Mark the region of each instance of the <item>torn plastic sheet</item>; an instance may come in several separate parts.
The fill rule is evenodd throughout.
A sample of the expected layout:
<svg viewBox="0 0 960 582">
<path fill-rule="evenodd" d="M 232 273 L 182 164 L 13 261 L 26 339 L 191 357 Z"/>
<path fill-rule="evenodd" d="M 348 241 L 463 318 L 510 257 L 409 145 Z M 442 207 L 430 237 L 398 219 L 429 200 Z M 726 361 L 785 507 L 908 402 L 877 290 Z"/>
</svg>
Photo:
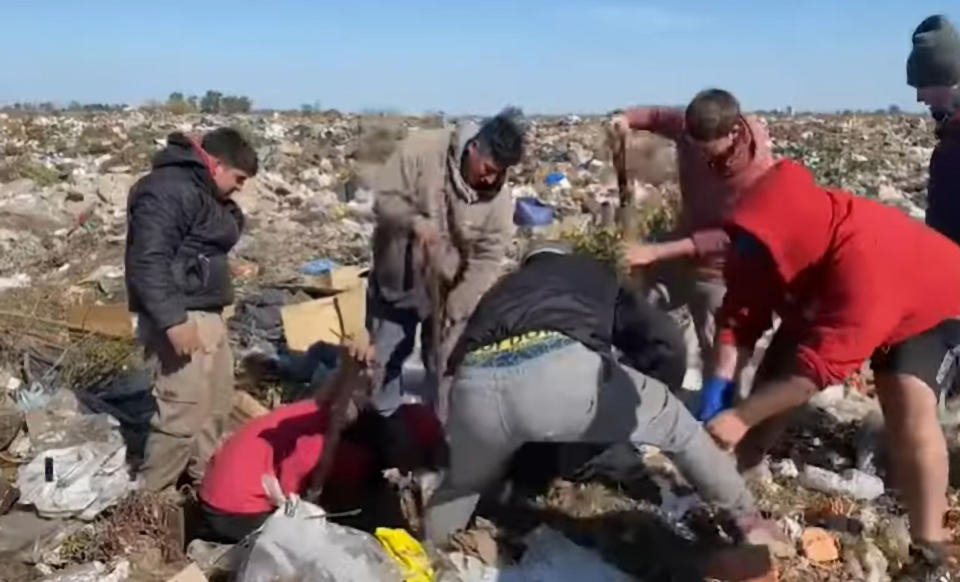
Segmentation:
<svg viewBox="0 0 960 582">
<path fill-rule="evenodd" d="M 128 493 L 136 489 L 138 483 L 131 479 L 126 464 L 126 446 L 116 438 L 110 442 L 89 442 L 76 446 L 45 451 L 19 470 L 17 484 L 21 492 L 21 503 L 35 506 L 39 515 L 50 518 L 76 517 L 83 520 L 92 520 L 104 509 L 116 503 Z"/>
<path fill-rule="evenodd" d="M 635 582 L 635 578 L 622 572 L 606 562 L 595 552 L 576 544 L 557 531 L 547 526 L 540 526 L 527 535 L 525 541 L 527 548 L 518 564 L 502 568 L 481 565 L 477 559 L 453 553 L 450 558 L 462 582 L 580 582 L 588 580 L 592 582 Z"/>
<path fill-rule="evenodd" d="M 115 567 L 111 569 L 101 562 L 97 561 L 69 568 L 64 571 L 43 578 L 40 582 L 123 582 L 130 576 L 130 563 L 124 559 L 117 563 Z"/>
<path fill-rule="evenodd" d="M 327 521 L 325 512 L 320 507 L 292 496 L 281 503 L 280 508 L 265 522 L 255 539 L 236 581 L 241 582 L 271 582 L 284 579 L 300 579 L 321 582 L 399 582 L 402 578 L 400 571 L 377 540 L 369 534 Z M 269 492 L 274 500 L 279 487 L 274 478 L 274 493 Z"/>
</svg>

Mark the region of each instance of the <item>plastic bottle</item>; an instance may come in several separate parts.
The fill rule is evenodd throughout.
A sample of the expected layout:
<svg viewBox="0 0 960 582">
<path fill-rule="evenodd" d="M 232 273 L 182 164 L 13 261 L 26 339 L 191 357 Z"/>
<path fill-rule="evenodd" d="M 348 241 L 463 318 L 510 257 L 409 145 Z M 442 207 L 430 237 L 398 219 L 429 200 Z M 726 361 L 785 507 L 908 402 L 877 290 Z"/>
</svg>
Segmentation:
<svg viewBox="0 0 960 582">
<path fill-rule="evenodd" d="M 856 499 L 868 501 L 876 498 L 884 493 L 884 483 L 880 478 L 855 469 L 849 469 L 841 475 L 812 465 L 806 465 L 803 470 L 800 477 L 800 482 L 805 487 L 826 493 L 846 495 Z"/>
</svg>

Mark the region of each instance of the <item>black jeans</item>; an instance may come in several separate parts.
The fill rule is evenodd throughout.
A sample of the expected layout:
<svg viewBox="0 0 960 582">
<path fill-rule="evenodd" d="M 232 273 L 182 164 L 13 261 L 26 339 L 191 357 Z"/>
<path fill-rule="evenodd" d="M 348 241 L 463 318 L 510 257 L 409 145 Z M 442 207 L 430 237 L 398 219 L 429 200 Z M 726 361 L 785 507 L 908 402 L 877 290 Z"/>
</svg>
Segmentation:
<svg viewBox="0 0 960 582">
<path fill-rule="evenodd" d="M 262 526 L 272 512 L 250 514 L 228 513 L 216 509 L 201 500 L 199 505 L 202 518 L 202 524 L 201 538 L 218 543 L 234 544 L 238 543 Z"/>
</svg>

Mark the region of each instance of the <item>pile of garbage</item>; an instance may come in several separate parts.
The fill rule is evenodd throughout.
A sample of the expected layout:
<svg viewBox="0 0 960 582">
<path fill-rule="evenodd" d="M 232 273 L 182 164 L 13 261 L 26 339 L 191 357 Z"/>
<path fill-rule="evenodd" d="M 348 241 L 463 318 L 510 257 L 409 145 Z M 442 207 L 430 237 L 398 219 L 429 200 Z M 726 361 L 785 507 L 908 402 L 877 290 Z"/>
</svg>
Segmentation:
<svg viewBox="0 0 960 582">
<path fill-rule="evenodd" d="M 129 317 L 105 318 L 95 341 L 78 339 L 74 308 L 124 306 L 123 262 L 126 194 L 171 131 L 199 132 L 233 124 L 249 135 L 261 158 L 261 173 L 235 197 L 248 216 L 247 228 L 230 261 L 240 292 L 229 332 L 240 362 L 251 363 L 258 354 L 269 373 L 253 379 L 238 408 L 237 423 L 294 396 L 263 390 L 263 377 L 285 377 L 301 388 L 316 384 L 336 366 L 335 353 L 319 350 L 294 357 L 287 350 L 282 308 L 311 300 L 289 284 L 319 257 L 344 265 L 368 265 L 373 224 L 373 193 L 364 188 L 364 176 L 411 132 L 443 124 L 443 119 L 328 114 L 176 115 L 150 111 L 120 111 L 108 113 L 0 116 L 0 385 L 0 580 L 127 579 L 132 571 L 153 570 L 161 582 L 194 562 L 178 581 L 195 582 L 227 562 L 256 580 L 248 559 L 210 560 L 196 546 L 185 556 L 162 551 L 146 568 L 135 554 L 149 549 L 134 541 L 103 547 L 102 540 L 127 540 L 120 525 L 138 523 L 139 540 L 161 537 L 163 503 L 144 495 L 130 475 L 150 412 L 143 404 L 149 385 L 137 365 Z M 556 480 L 544 491 L 515 499 L 509 515 L 492 515 L 455 554 L 429 556 L 434 576 L 416 580 L 666 580 L 681 575 L 705 551 L 729 544 L 729 537 L 656 451 L 645 451 L 633 468 L 598 462 L 588 474 Z M 768 471 L 753 482 L 756 493 L 789 542 L 776 548 L 780 580 L 860 580 L 883 582 L 907 560 L 906 522 L 885 484 L 876 405 L 867 380 L 827 391 L 770 460 Z M 509 187 L 523 225 L 511 253 L 521 252 L 523 237 L 548 227 L 571 233 L 578 246 L 615 257 L 616 238 L 609 231 L 620 198 L 602 118 L 563 116 L 532 119 L 527 158 L 511 173 Z M 920 116 L 773 116 L 766 119 L 776 153 L 804 161 L 823 181 L 922 215 L 928 158 L 934 143 L 932 124 Z M 628 185 L 634 192 L 646 237 L 668 230 L 679 200 L 674 144 L 655 135 L 632 135 L 627 153 Z M 383 539 L 353 531 L 345 534 L 394 576 L 402 566 Z M 960 498 L 952 491 L 950 524 L 960 535 Z M 945 417 L 952 448 L 960 449 L 958 424 Z M 324 519 L 310 523 L 326 535 L 343 534 Z M 289 535 L 281 524 L 260 542 L 266 556 L 272 535 Z M 5 562 L 29 565 L 18 571 L 5 571 Z"/>
<path fill-rule="evenodd" d="M 922 218 L 927 179 L 927 168 L 935 143 L 933 120 L 927 117 L 911 115 L 842 115 L 838 116 L 813 116 L 779 117 L 767 121 L 776 154 L 801 161 L 810 168 L 822 183 L 841 187 L 863 196 L 871 197 L 901 208 L 911 215 Z"/>
</svg>

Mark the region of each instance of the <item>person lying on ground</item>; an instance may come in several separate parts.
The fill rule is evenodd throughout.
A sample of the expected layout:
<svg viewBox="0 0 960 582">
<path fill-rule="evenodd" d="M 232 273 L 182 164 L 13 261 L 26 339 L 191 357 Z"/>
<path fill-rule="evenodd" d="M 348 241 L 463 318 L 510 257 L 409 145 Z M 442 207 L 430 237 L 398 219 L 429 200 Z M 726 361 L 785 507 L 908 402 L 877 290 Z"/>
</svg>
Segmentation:
<svg viewBox="0 0 960 582">
<path fill-rule="evenodd" d="M 680 216 L 675 230 L 667 236 L 668 242 L 625 244 L 624 255 L 631 268 L 661 263 L 653 274 L 651 299 L 668 310 L 688 306 L 702 355 L 712 353 L 715 332 L 715 313 L 721 304 L 725 288 L 722 276 L 724 252 L 729 241 L 722 227 L 723 221 L 741 194 L 774 164 L 769 137 L 762 122 L 754 116 L 742 115 L 739 103 L 733 95 L 721 89 L 709 89 L 697 94 L 684 111 L 661 107 L 631 109 L 613 119 L 611 125 L 615 137 L 623 140 L 631 130 L 647 130 L 676 142 L 681 196 Z M 716 385 L 703 387 L 699 418 L 703 420 L 715 413 L 723 399 L 732 397 L 732 386 Z M 704 377 L 711 377 L 710 370 L 704 370 Z"/>
<path fill-rule="evenodd" d="M 947 447 L 938 420 L 938 402 L 957 380 L 960 339 L 960 249 L 946 237 L 895 209 L 847 192 L 818 185 L 810 171 L 797 162 L 780 161 L 740 201 L 725 226 L 732 241 L 726 263 L 727 294 L 719 314 L 715 372 L 724 381 L 732 380 L 738 361 L 751 353 L 758 339 L 771 325 L 772 314 L 778 314 L 782 322 L 759 368 L 752 394 L 733 408 L 716 415 L 706 428 L 724 448 L 735 449 L 741 470 L 756 468 L 797 411 L 817 390 L 842 381 L 870 357 L 884 417 L 890 466 L 909 516 L 915 547 L 935 563 L 948 536 L 943 526 L 948 474 Z"/>
<path fill-rule="evenodd" d="M 438 367 L 434 360 L 445 361 L 450 349 L 481 295 L 497 280 L 513 231 L 513 200 L 504 187 L 508 169 L 522 158 L 525 126 L 521 112 L 510 107 L 480 126 L 465 121 L 455 129 L 419 130 L 400 144 L 387 162 L 372 178 L 375 200 L 376 225 L 373 238 L 373 266 L 367 298 L 367 327 L 383 365 L 383 386 L 373 395 L 374 406 L 387 416 L 406 400 L 401 380 L 402 365 L 414 349 L 417 330 L 421 325 L 421 345 L 427 367 Z M 437 292 L 432 291 L 433 281 L 426 281 L 428 271 L 440 279 Z M 436 379 L 437 370 L 428 370 L 430 379 Z"/>
<path fill-rule="evenodd" d="M 907 62 L 907 83 L 917 90 L 917 101 L 927 104 L 937 124 L 936 131 L 938 142 L 932 154 L 929 168 L 930 174 L 927 192 L 926 223 L 960 245 L 960 34 L 950 21 L 942 15 L 935 15 L 926 19 L 917 27 L 912 36 L 913 47 Z"/>
<path fill-rule="evenodd" d="M 681 382 L 686 359 L 680 331 L 669 316 L 643 301 L 632 301 L 611 270 L 593 257 L 571 254 L 569 244 L 547 241 L 533 247 L 518 270 L 505 276 L 482 298 L 448 364 L 454 377 L 448 426 L 449 468 L 426 507 L 425 527 L 428 538 L 439 544 L 468 523 L 481 493 L 499 479 L 514 452 L 529 442 L 631 443 L 655 445 L 669 455 L 704 499 L 732 513 L 745 526 L 758 518 L 754 500 L 733 464 L 669 390 Z M 614 350 L 619 350 L 633 367 L 618 364 Z"/>
<path fill-rule="evenodd" d="M 140 471 L 146 490 L 159 491 L 175 485 L 185 469 L 192 480 L 199 481 L 222 433 L 224 424 L 233 404 L 234 364 L 222 310 L 233 302 L 233 291 L 227 255 L 239 239 L 245 219 L 240 208 L 231 198 L 258 169 L 257 153 L 237 130 L 221 127 L 196 140 L 176 132 L 168 137 L 168 145 L 154 158 L 152 171 L 133 186 L 128 196 L 125 271 L 130 311 L 137 314 L 137 332 L 148 365 L 156 371 L 153 391 L 157 404 Z"/>
<path fill-rule="evenodd" d="M 204 538 L 224 543 L 236 543 L 260 527 L 276 508 L 263 487 L 263 476 L 275 476 L 284 493 L 303 495 L 311 485 L 311 477 L 321 458 L 327 442 L 325 436 L 331 417 L 329 403 L 310 399 L 283 406 L 244 425 L 225 441 L 211 460 L 199 492 Z M 347 411 L 348 424 L 336 449 L 320 502 L 325 509 L 370 507 L 382 482 L 381 471 L 388 468 L 398 468 L 402 471 L 429 466 L 431 457 L 443 441 L 442 428 L 430 409 L 418 404 L 402 405 L 390 419 L 351 403 Z M 346 382 L 361 385 L 364 381 L 348 358 L 332 379 L 333 384 Z"/>
</svg>

